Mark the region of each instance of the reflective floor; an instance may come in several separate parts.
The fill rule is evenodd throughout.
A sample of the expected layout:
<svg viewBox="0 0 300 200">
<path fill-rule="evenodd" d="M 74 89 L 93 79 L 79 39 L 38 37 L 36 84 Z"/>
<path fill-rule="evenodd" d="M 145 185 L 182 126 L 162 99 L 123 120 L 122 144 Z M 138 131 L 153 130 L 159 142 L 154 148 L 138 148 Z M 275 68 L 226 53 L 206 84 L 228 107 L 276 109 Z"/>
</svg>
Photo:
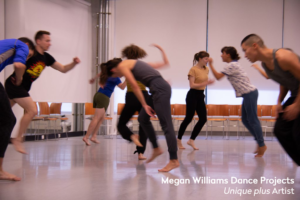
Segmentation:
<svg viewBox="0 0 300 200">
<path fill-rule="evenodd" d="M 216 138 L 207 140 L 200 138 L 195 143 L 201 150 L 193 151 L 186 145 L 187 149 L 178 151 L 180 167 L 168 173 L 158 173 L 158 169 L 163 167 L 168 161 L 167 147 L 163 136 L 159 136 L 159 143 L 166 152 L 149 165 L 137 160 L 137 154 L 133 154 L 135 146 L 122 139 L 99 137 L 101 144 L 94 144 L 88 147 L 84 145 L 80 137 L 47 141 L 24 142 L 28 155 L 22 155 L 18 153 L 9 145 L 4 162 L 4 169 L 21 177 L 22 181 L 18 182 L 0 181 L 0 200 L 81 200 L 86 199 L 91 200 L 95 199 L 150 200 L 164 200 L 217 199 L 246 199 L 299 200 L 300 192 L 300 170 L 285 153 L 276 140 L 272 141 L 265 141 L 268 148 L 264 158 L 254 158 L 253 152 L 255 148 L 255 144 L 251 137 L 239 140 L 224 140 Z M 151 153 L 151 146 L 148 142 L 148 146 L 145 156 L 149 157 Z M 185 145 L 189 137 L 184 137 L 183 141 Z"/>
</svg>

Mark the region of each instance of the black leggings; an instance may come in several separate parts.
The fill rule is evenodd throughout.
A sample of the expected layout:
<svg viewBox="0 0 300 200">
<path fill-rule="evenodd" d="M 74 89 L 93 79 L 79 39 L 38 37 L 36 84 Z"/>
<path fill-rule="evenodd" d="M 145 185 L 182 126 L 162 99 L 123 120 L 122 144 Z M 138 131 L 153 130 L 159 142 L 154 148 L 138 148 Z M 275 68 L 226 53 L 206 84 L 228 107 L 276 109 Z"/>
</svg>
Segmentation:
<svg viewBox="0 0 300 200">
<path fill-rule="evenodd" d="M 10 103 L 4 88 L 2 84 L 0 82 L 0 158 L 3 158 L 8 145 L 10 139 L 11 133 L 15 125 L 16 121 L 16 119 L 12 111 Z"/>
<path fill-rule="evenodd" d="M 289 121 L 284 120 L 283 117 L 283 113 L 280 113 L 278 118 L 276 121 L 274 129 L 274 133 L 280 143 L 285 150 L 286 152 L 293 160 L 299 167 L 300 165 L 300 114 L 298 114 L 298 116 L 295 120 Z M 291 97 L 283 104 L 283 109 L 288 106 L 292 104 L 295 100 L 295 97 Z"/>
<path fill-rule="evenodd" d="M 125 106 L 120 116 L 119 121 L 117 126 L 118 130 L 124 139 L 131 141 L 130 137 L 133 133 L 132 132 L 126 125 L 130 119 L 134 114 L 137 110 L 139 113 L 142 108 L 141 104 L 133 92 L 128 92 L 126 93 L 125 102 Z M 139 124 L 139 139 L 143 147 L 138 147 L 137 145 L 137 150 L 133 153 L 142 153 L 142 155 L 145 151 L 146 147 L 147 136 Z M 143 91 L 143 94 L 146 101 L 149 97 L 149 95 L 147 91 Z"/>
<path fill-rule="evenodd" d="M 178 139 L 180 139 L 181 140 L 184 133 L 187 127 L 192 120 L 196 110 L 197 116 L 198 114 L 199 119 L 192 132 L 190 139 L 195 140 L 207 120 L 207 115 L 206 106 L 204 100 L 205 95 L 204 94 L 204 90 L 202 90 L 190 89 L 188 93 L 187 92 L 186 103 L 186 115 L 184 121 L 181 123 L 178 134 Z"/>
</svg>

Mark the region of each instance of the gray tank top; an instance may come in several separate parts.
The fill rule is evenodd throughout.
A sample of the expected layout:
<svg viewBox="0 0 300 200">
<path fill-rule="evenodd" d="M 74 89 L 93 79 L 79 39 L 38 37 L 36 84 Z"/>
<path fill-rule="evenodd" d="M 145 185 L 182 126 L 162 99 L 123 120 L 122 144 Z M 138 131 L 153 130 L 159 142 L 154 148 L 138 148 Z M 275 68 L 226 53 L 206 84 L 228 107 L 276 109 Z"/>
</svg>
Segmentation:
<svg viewBox="0 0 300 200">
<path fill-rule="evenodd" d="M 289 71 L 285 71 L 281 69 L 275 56 L 275 54 L 278 49 L 274 49 L 273 51 L 274 65 L 274 70 L 270 70 L 266 67 L 265 63 L 262 63 L 262 65 L 268 76 L 268 77 L 286 88 L 290 91 L 291 91 L 291 96 L 293 97 L 297 96 L 299 87 L 299 82 L 296 77 L 293 76 Z M 300 56 L 298 56 L 299 58 L 300 61 Z"/>
<path fill-rule="evenodd" d="M 137 60 L 137 61 L 133 69 L 132 68 L 132 73 L 137 81 L 139 81 L 145 85 L 145 86 L 149 87 L 151 85 L 149 85 L 152 80 L 157 77 L 161 77 L 161 75 L 158 71 L 154 69 L 148 64 L 142 61 Z"/>
</svg>

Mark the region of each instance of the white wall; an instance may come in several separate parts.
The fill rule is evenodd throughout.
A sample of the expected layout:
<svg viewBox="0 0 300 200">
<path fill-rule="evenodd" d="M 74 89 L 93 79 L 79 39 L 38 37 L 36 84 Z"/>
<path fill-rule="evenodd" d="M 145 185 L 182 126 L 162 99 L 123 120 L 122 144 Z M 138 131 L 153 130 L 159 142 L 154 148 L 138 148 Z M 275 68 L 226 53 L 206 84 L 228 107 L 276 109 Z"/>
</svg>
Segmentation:
<svg viewBox="0 0 300 200">
<path fill-rule="evenodd" d="M 51 34 L 52 45 L 48 51 L 57 61 L 63 64 L 68 64 L 73 61 L 73 57 L 77 56 L 81 59 L 81 63 L 72 70 L 65 74 L 59 72 L 49 67 L 45 69 L 37 81 L 34 81 L 30 94 L 34 101 L 67 102 L 84 102 L 91 101 L 91 87 L 88 82 L 91 77 L 91 30 L 91 8 L 76 1 L 68 0 L 61 1 L 59 0 L 10 0 L 6 2 L 6 38 L 15 38 L 25 36 L 33 39 L 35 34 L 39 30 L 48 30 Z M 13 69 L 11 66 L 5 73 L 6 77 L 12 73 Z"/>
<path fill-rule="evenodd" d="M 299 55 L 300 55 L 300 39 L 299 35 L 300 31 L 300 11 L 299 13 L 300 7 L 300 1 L 298 0 L 285 0 L 284 23 L 284 47 L 288 47 L 290 48 Z"/>
<path fill-rule="evenodd" d="M 155 48 L 148 46 L 153 43 L 157 43 L 163 47 L 170 61 L 170 68 L 159 70 L 163 77 L 171 83 L 173 89 L 185 89 L 189 87 L 187 76 L 189 70 L 193 65 L 193 57 L 195 53 L 206 49 L 206 0 L 191 0 L 187 1 L 177 0 L 153 0 L 149 1 L 133 0 L 122 0 L 114 2 L 116 6 L 115 13 L 115 41 L 114 48 L 115 56 L 121 56 L 121 51 L 124 47 L 133 43 L 145 49 L 148 54 L 144 61 L 162 61 L 161 53 Z M 118 103 L 124 101 L 125 93 L 116 89 L 114 102 L 115 112 Z"/>
</svg>

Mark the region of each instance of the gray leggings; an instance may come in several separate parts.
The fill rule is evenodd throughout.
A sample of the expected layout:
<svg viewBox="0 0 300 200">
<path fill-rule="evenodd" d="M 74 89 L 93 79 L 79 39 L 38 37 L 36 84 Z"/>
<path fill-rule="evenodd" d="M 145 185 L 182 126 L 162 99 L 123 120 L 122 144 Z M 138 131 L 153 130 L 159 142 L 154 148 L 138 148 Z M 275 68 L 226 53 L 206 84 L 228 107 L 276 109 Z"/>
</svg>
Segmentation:
<svg viewBox="0 0 300 200">
<path fill-rule="evenodd" d="M 0 82 L 0 158 L 3 158 L 9 142 L 11 134 L 12 131 L 16 122 L 16 119 L 12 111 L 10 103 L 6 93 L 2 84 Z"/>
<path fill-rule="evenodd" d="M 164 132 L 166 138 L 168 149 L 170 155 L 170 159 L 177 159 L 177 142 L 173 126 L 171 115 L 170 101 L 171 93 L 171 88 L 169 84 L 161 77 L 156 77 L 149 85 L 151 96 L 153 103 L 153 108 L 155 111 L 159 120 L 161 126 Z M 156 135 L 154 129 L 150 120 L 150 117 L 143 108 L 140 112 L 138 119 L 141 126 L 143 130 L 147 135 L 149 139 L 152 144 L 153 148 L 157 148 L 158 146 Z"/>
</svg>

